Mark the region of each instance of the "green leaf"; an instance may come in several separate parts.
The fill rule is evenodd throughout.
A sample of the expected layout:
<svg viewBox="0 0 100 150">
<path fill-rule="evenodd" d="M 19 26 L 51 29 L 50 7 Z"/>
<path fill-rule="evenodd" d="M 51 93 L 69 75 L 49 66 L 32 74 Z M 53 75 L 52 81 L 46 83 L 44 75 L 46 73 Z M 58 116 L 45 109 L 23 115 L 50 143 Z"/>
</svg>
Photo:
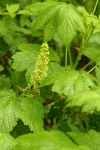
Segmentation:
<svg viewBox="0 0 100 150">
<path fill-rule="evenodd" d="M 59 62 L 60 60 L 60 59 L 56 52 L 51 48 L 49 48 L 49 57 L 50 61 Z"/>
<path fill-rule="evenodd" d="M 92 60 L 97 63 L 100 63 L 100 50 L 94 47 L 90 47 L 85 50 L 87 51 L 84 51 L 84 55 L 91 59 Z"/>
<path fill-rule="evenodd" d="M 30 129 L 31 130 L 35 132 L 43 130 L 43 119 L 44 113 L 42 104 L 37 100 L 33 99 L 26 98 L 22 98 L 16 97 L 14 92 L 10 90 L 3 90 L 1 91 L 0 92 L 0 130 L 6 133 L 11 132 L 13 128 L 16 125 L 19 118 L 23 121 L 25 125 L 29 125 Z"/>
<path fill-rule="evenodd" d="M 42 131 L 44 132 L 40 132 L 35 134 L 29 134 L 18 137 L 17 140 L 19 143 L 19 145 L 15 147 L 15 149 L 13 150 L 34 150 L 32 149 L 36 150 L 34 149 L 39 150 L 88 150 L 88 149 L 84 147 L 84 148 L 77 146 L 63 133 L 59 131 L 52 131 L 48 132 L 46 131 Z"/>
<path fill-rule="evenodd" d="M 100 40 L 99 42 L 100 37 L 100 33 L 96 33 L 92 35 L 89 42 L 87 47 L 85 51 L 84 50 L 84 55 L 91 59 L 92 60 L 97 63 L 100 63 Z"/>
<path fill-rule="evenodd" d="M 36 15 L 43 11 L 44 10 L 48 7 L 50 7 L 54 5 L 54 4 L 58 4 L 56 3 L 58 2 L 52 1 L 52 3 L 49 1 L 45 3 L 39 2 L 26 6 L 26 10 L 29 10 L 32 14 Z"/>
<path fill-rule="evenodd" d="M 59 65 L 59 64 L 54 62 L 50 62 L 49 65 L 49 67 L 47 72 L 47 76 L 48 76 L 53 73 L 57 71 L 61 71 L 65 69 Z"/>
<path fill-rule="evenodd" d="M 53 37 L 55 35 L 57 28 L 56 30 L 57 24 L 56 15 L 55 18 L 51 19 L 50 21 L 45 24 L 45 27 L 43 32 L 44 40 L 45 41 L 50 41 Z"/>
<path fill-rule="evenodd" d="M 11 82 L 9 78 L 4 75 L 0 75 L 0 89 L 10 89 L 11 87 Z"/>
<path fill-rule="evenodd" d="M 4 68 L 1 64 L 0 67 L 0 72 L 4 70 Z"/>
<path fill-rule="evenodd" d="M 21 35 L 17 32 L 21 32 L 20 27 L 15 20 L 8 16 L 4 17 L 4 18 L 0 20 L 0 36 L 3 37 L 3 38 L 6 43 L 10 45 L 10 50 L 13 46 L 13 48 L 16 48 L 16 46 L 22 43 L 23 43 L 23 40 L 25 43 L 25 38 L 21 37 Z"/>
<path fill-rule="evenodd" d="M 0 130 L 6 133 L 10 132 L 16 124 L 18 119 L 16 116 L 15 111 L 15 106 L 16 100 L 15 93 L 13 91 L 9 90 L 1 90 L 0 93 Z"/>
<path fill-rule="evenodd" d="M 84 27 L 83 20 L 81 16 L 75 7 L 69 4 L 58 2 L 59 3 L 55 3 L 49 6 L 47 1 L 45 3 L 41 3 L 41 7 L 45 4 L 45 9 L 39 10 L 39 13 L 37 9 L 37 14 L 36 19 L 34 19 L 31 26 L 33 31 L 39 29 L 43 28 L 44 30 L 44 39 L 45 41 L 49 41 L 54 35 L 56 33 L 58 33 L 59 36 L 66 46 L 68 49 L 71 42 L 74 38 L 77 33 L 77 31 L 84 32 Z M 36 4 L 32 5 L 32 8 L 35 9 L 35 5 Z"/>
<path fill-rule="evenodd" d="M 25 78 L 27 82 L 28 84 L 29 82 L 32 74 L 33 76 L 34 73 L 35 65 L 35 61 L 34 64 L 30 65 L 27 70 L 25 74 Z"/>
<path fill-rule="evenodd" d="M 74 107 L 74 106 L 78 107 L 82 107 L 82 111 L 84 111 L 88 113 L 92 113 L 96 111 L 100 111 L 100 87 L 98 86 L 92 90 L 88 91 L 85 91 L 77 94 L 70 97 L 69 98 L 67 102 L 68 102 L 67 107 Z"/>
<path fill-rule="evenodd" d="M 92 14 L 88 16 L 88 24 L 89 24 L 93 23 L 94 29 L 94 33 L 99 32 L 100 32 L 100 18 L 99 18 L 95 15 Z"/>
<path fill-rule="evenodd" d="M 21 72 L 13 71 L 11 78 L 12 86 L 14 91 L 18 94 L 19 94 L 19 88 L 22 87 L 20 88 L 25 88 L 27 86 L 25 78 L 25 72 Z"/>
<path fill-rule="evenodd" d="M 26 26 L 29 27 L 30 25 L 30 19 L 28 17 L 24 16 L 20 16 L 20 23 L 22 27 Z"/>
<path fill-rule="evenodd" d="M 19 4 L 15 4 L 9 5 L 7 4 L 6 8 L 9 13 L 12 14 L 16 12 L 16 10 L 17 12 L 19 8 Z"/>
<path fill-rule="evenodd" d="M 86 146 L 91 150 L 100 150 L 100 132 L 97 132 L 93 130 L 91 130 L 87 133 L 75 132 L 69 132 L 68 134 L 74 141 L 76 143 L 79 145 L 81 145 L 81 144 Z"/>
<path fill-rule="evenodd" d="M 68 96 L 72 95 L 79 92 L 86 90 L 89 90 L 89 86 L 90 87 L 94 86 L 94 84 L 87 75 L 79 73 L 78 71 L 71 69 L 65 69 L 67 70 L 59 71 L 55 72 L 50 75 L 41 83 L 40 87 L 52 84 L 54 84 L 52 88 L 52 91 L 55 92 L 59 93 L 63 93 Z"/>
<path fill-rule="evenodd" d="M 39 53 L 40 47 L 41 46 L 37 44 L 33 44 L 25 43 L 20 45 L 19 44 L 18 50 L 19 48 L 20 52 L 16 52 L 12 57 L 13 59 L 13 63 L 12 68 L 16 70 L 17 71 L 22 71 L 27 70 L 25 76 L 26 76 L 26 80 L 29 81 L 31 76 L 34 72 L 35 64 L 35 62 Z M 56 52 L 51 48 L 49 50 L 50 55 L 49 57 L 50 61 L 60 62 L 59 61 L 60 59 Z"/>
<path fill-rule="evenodd" d="M 43 122 L 44 112 L 42 104 L 37 100 L 33 99 L 25 98 L 19 98 L 16 104 L 16 113 L 18 117 L 19 118 L 23 121 L 25 125 L 29 125 L 31 131 L 37 132 L 43 130 Z"/>
<path fill-rule="evenodd" d="M 99 32 L 100 32 L 100 16 L 98 17 L 95 15 L 91 13 L 91 14 L 88 13 L 84 7 L 80 7 L 80 5 L 78 8 L 79 12 L 83 15 L 84 21 L 87 26 L 91 24 L 93 24 L 94 28 L 94 33 Z"/>
<path fill-rule="evenodd" d="M 2 133 L 0 133 L 0 149 L 3 150 L 12 150 L 15 146 L 16 144 L 17 146 L 17 143 L 13 137 L 8 134 Z"/>
<path fill-rule="evenodd" d="M 48 67 L 47 76 L 49 76 L 49 74 L 54 73 L 54 72 L 63 70 L 61 66 L 55 62 L 50 62 Z M 27 83 L 28 83 L 32 74 L 34 74 L 35 64 L 34 62 L 34 66 L 32 63 L 32 66 L 30 65 L 25 75 L 25 76 Z M 55 54 L 51 59 L 55 59 L 57 57 L 53 57 L 55 56 Z M 54 53 L 51 53 L 51 57 L 52 55 Z M 59 58 L 56 59 L 57 60 Z"/>
<path fill-rule="evenodd" d="M 60 37 L 67 47 L 68 48 L 71 42 L 74 38 L 77 33 L 77 31 L 79 31 L 83 32 L 84 30 L 83 20 L 82 19 L 80 15 L 77 11 L 76 8 L 75 8 L 71 5 L 64 6 L 64 5 L 60 8 L 59 12 L 58 21 L 59 19 L 58 24 L 58 33 L 59 37 Z"/>
<path fill-rule="evenodd" d="M 36 44 L 31 44 L 23 43 L 25 44 L 22 44 L 17 48 L 22 51 L 20 52 L 16 52 L 14 56 L 13 54 L 13 57 L 12 57 L 14 61 L 13 62 L 13 67 L 12 65 L 13 69 L 14 69 L 18 71 L 22 71 L 28 69 L 30 65 L 33 65 L 36 60 L 37 57 L 39 52 L 40 46 Z"/>
<path fill-rule="evenodd" d="M 23 9 L 25 10 L 19 10 L 17 14 L 21 15 L 25 16 L 23 15 L 28 16 L 32 16 L 34 14 L 32 13 L 28 10 Z"/>
</svg>

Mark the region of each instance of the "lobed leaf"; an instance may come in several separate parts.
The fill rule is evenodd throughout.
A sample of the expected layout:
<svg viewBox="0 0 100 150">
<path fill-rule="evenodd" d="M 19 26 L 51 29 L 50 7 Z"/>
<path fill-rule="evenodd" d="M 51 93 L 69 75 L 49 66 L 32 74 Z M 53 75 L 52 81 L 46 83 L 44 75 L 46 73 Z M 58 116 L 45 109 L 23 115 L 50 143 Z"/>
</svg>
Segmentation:
<svg viewBox="0 0 100 150">
<path fill-rule="evenodd" d="M 0 130 L 6 133 L 10 132 L 10 130 L 11 132 L 13 128 L 17 123 L 18 117 L 16 115 L 15 111 L 16 97 L 14 92 L 10 90 L 1 90 L 0 93 Z"/>
<path fill-rule="evenodd" d="M 66 46 L 68 49 L 71 42 L 74 38 L 78 31 L 84 32 L 84 25 L 83 20 L 77 9 L 73 6 L 69 4 L 63 3 L 61 2 L 55 3 L 49 6 L 48 3 L 48 2 L 39 4 L 42 8 L 45 3 L 45 9 L 40 10 L 42 11 L 37 10 L 37 15 L 35 19 L 33 21 L 31 27 L 33 31 L 39 29 L 43 28 L 44 30 L 44 40 L 47 41 L 51 40 L 56 32 L 59 36 Z M 32 5 L 33 8 L 35 8 L 35 5 Z"/>
<path fill-rule="evenodd" d="M 79 5 L 78 9 L 81 14 L 82 14 L 84 21 L 86 25 L 87 26 L 91 24 L 93 24 L 94 28 L 94 33 L 99 32 L 100 32 L 100 16 L 98 17 L 95 15 L 91 13 L 91 14 L 88 13 L 84 7 L 80 7 Z"/>
<path fill-rule="evenodd" d="M 14 92 L 10 90 L 1 90 L 0 93 L 0 131 L 7 133 L 9 133 L 17 123 L 17 122 L 19 118 L 23 121 L 25 125 L 29 125 L 30 129 L 31 130 L 35 132 L 43 130 L 43 119 L 44 113 L 42 104 L 37 100 L 33 99 L 25 98 L 16 97 Z"/>
<path fill-rule="evenodd" d="M 47 8 L 48 6 L 48 8 L 54 5 L 54 4 L 58 4 L 56 3 L 58 2 L 52 1 L 52 3 L 48 1 L 48 2 L 45 3 L 39 2 L 26 6 L 26 10 L 28 10 L 35 15 L 39 14 L 41 12 Z"/>
<path fill-rule="evenodd" d="M 29 125 L 31 131 L 37 132 L 43 130 L 43 121 L 44 113 L 42 104 L 37 100 L 33 99 L 25 98 L 19 98 L 16 104 L 16 109 L 15 107 L 16 113 L 18 117 L 19 118 L 23 121 L 25 125 Z"/>
<path fill-rule="evenodd" d="M 76 106 L 78 107 L 82 107 L 82 111 L 84 111 L 88 113 L 92 113 L 96 111 L 100 111 L 100 87 L 98 86 L 92 90 L 88 91 L 83 91 L 85 92 L 79 93 L 78 94 L 71 96 L 73 97 L 69 97 L 67 107 L 72 107 Z"/>
<path fill-rule="evenodd" d="M 13 59 L 13 63 L 12 68 L 16 70 L 17 71 L 22 71 L 27 70 L 25 76 L 26 76 L 26 80 L 29 81 L 30 77 L 34 72 L 35 64 L 35 62 L 39 53 L 40 47 L 41 46 L 37 44 L 33 44 L 25 43 L 20 45 L 19 44 L 18 50 L 19 48 L 20 52 L 16 52 L 12 57 Z M 57 54 L 54 50 L 50 48 L 49 51 L 50 55 L 49 56 L 50 61 L 60 62 L 58 61 L 60 60 L 58 55 Z"/>
<path fill-rule="evenodd" d="M 12 57 L 14 61 L 13 62 L 13 66 L 12 64 L 13 69 L 17 70 L 18 71 L 22 71 L 28 69 L 31 64 L 33 65 L 36 60 L 37 57 L 39 52 L 40 46 L 36 44 L 31 44 L 23 43 L 25 44 L 22 44 L 17 48 L 22 51 L 20 52 L 16 52 Z"/>
<path fill-rule="evenodd" d="M 17 141 L 11 136 L 9 134 L 1 133 L 0 134 L 0 149 L 3 150 L 12 150 L 15 146 L 16 144 L 17 146 Z"/>
<path fill-rule="evenodd" d="M 17 12 L 19 8 L 19 4 L 15 4 L 9 5 L 7 4 L 6 8 L 8 12 L 12 14 L 16 12 L 16 10 Z"/>
<path fill-rule="evenodd" d="M 11 46 L 10 47 L 10 48 L 15 47 L 16 49 L 16 46 L 24 42 L 25 42 L 25 38 L 21 37 L 21 35 L 17 33 L 20 32 L 21 32 L 21 28 L 17 23 L 15 20 L 8 16 L 6 17 L 4 17 L 4 18 L 0 20 L 0 36 L 3 37 L 4 41 Z M 16 37 L 16 41 L 15 39 Z"/>
<path fill-rule="evenodd" d="M 50 85 L 50 84 L 54 84 L 52 88 L 52 90 L 53 92 L 62 93 L 68 96 L 72 95 L 79 92 L 86 90 L 89 90 L 90 87 L 94 86 L 94 84 L 87 75 L 79 73 L 79 72 L 73 69 L 65 69 L 67 70 L 59 71 L 55 72 L 51 74 L 45 79 L 44 80 L 41 84 L 40 87 Z"/>
<path fill-rule="evenodd" d="M 100 132 L 97 132 L 93 130 L 91 130 L 87 133 L 75 132 L 69 132 L 68 135 L 73 139 L 76 144 L 81 145 L 81 144 L 88 147 L 90 150 L 99 150 L 100 148 Z"/>
<path fill-rule="evenodd" d="M 85 51 L 84 49 L 84 55 L 86 56 L 93 61 L 97 63 L 100 63 L 100 42 L 99 41 L 100 37 L 100 33 L 96 33 L 92 35 L 90 39 L 87 47 Z"/>
<path fill-rule="evenodd" d="M 89 150 L 85 147 L 81 147 L 77 146 L 63 133 L 59 131 L 54 131 L 46 132 L 48 131 L 44 131 L 34 134 L 29 134 L 18 137 L 17 140 L 19 143 L 19 145 L 15 147 L 15 149 L 13 150 L 25 150 L 23 149 L 28 150 L 34 150 L 32 149 L 41 150 L 74 150 L 72 149 L 77 150 Z"/>
</svg>

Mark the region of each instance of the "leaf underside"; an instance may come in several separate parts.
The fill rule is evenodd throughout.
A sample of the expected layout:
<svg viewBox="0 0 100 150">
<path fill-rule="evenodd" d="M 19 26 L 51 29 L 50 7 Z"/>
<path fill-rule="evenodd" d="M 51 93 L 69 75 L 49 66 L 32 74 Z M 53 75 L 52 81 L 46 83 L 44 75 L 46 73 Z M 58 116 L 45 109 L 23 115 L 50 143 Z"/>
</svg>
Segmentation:
<svg viewBox="0 0 100 150">
<path fill-rule="evenodd" d="M 73 6 L 69 4 L 63 3 L 55 3 L 49 6 L 47 2 L 46 1 L 45 6 L 45 8 L 40 11 L 41 10 L 37 10 L 37 14 L 35 21 L 34 19 L 31 25 L 32 30 L 34 33 L 34 30 L 41 29 L 43 28 L 44 30 L 44 41 L 48 42 L 48 41 L 52 39 L 56 32 L 59 36 L 63 42 L 66 46 L 68 49 L 71 42 L 74 38 L 77 33 L 77 31 L 84 32 L 84 25 L 83 20 L 77 9 Z M 35 5 L 32 5 L 32 8 L 35 9 Z M 42 4 L 41 2 L 41 8 L 44 4 Z"/>
</svg>

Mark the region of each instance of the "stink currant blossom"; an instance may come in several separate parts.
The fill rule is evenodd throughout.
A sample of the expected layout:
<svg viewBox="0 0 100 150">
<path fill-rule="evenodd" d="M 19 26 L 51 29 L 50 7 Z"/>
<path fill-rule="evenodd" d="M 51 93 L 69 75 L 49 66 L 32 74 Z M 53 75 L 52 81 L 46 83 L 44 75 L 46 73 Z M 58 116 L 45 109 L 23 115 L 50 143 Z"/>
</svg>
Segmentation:
<svg viewBox="0 0 100 150">
<path fill-rule="evenodd" d="M 43 79 L 47 76 L 48 65 L 49 61 L 49 48 L 47 43 L 46 42 L 42 44 L 40 49 L 40 53 L 39 53 L 36 61 L 36 65 L 34 70 L 34 74 L 32 75 L 31 76 L 30 81 L 27 88 L 25 89 L 31 91 L 32 91 L 31 94 L 28 95 L 28 97 L 31 97 L 35 94 L 39 94 L 40 96 L 40 92 L 39 85 Z"/>
</svg>

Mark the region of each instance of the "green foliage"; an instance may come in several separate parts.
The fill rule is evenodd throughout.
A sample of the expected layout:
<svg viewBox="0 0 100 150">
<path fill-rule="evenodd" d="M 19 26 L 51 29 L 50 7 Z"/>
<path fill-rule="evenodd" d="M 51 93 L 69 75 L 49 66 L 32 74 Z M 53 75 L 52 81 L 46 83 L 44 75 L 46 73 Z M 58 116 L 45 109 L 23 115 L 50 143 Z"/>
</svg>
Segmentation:
<svg viewBox="0 0 100 150">
<path fill-rule="evenodd" d="M 62 93 L 68 96 L 72 95 L 85 90 L 89 90 L 89 87 L 93 87 L 94 85 L 94 84 L 90 79 L 88 76 L 73 69 L 67 69 L 63 71 L 58 71 L 53 73 L 46 78 L 41 84 L 40 86 L 42 87 L 43 86 L 49 85 L 54 83 L 53 88 L 52 86 L 52 90 L 53 92 Z"/>
<path fill-rule="evenodd" d="M 87 112 L 90 113 L 88 112 L 92 113 L 91 112 L 93 113 L 95 111 L 100 111 L 100 87 L 97 87 L 92 90 L 88 91 L 86 91 L 81 93 L 77 93 L 79 94 L 74 95 L 68 99 L 69 103 L 68 103 L 67 107 L 69 106 L 73 107 L 71 106 L 78 106 L 78 107 L 82 106 L 82 110 Z M 94 102 L 95 100 L 95 104 Z"/>
<path fill-rule="evenodd" d="M 12 150 L 14 148 L 17 143 L 13 137 L 9 135 L 4 133 L 0 133 L 0 149 L 5 150 L 9 150 L 7 149 Z"/>
<path fill-rule="evenodd" d="M 99 86 L 100 84 L 100 66 L 99 64 L 96 68 L 95 73 L 96 71 L 97 83 Z"/>
<path fill-rule="evenodd" d="M 9 78 L 4 75 L 0 75 L 0 90 L 5 89 L 10 89 L 11 87 L 11 83 Z"/>
<path fill-rule="evenodd" d="M 12 131 L 13 127 L 16 125 L 19 118 L 25 123 L 23 124 L 29 125 L 30 129 L 31 130 L 35 132 L 40 131 L 43 129 L 43 120 L 42 122 L 43 116 L 43 110 L 42 106 L 39 101 L 34 99 L 34 100 L 27 98 L 18 98 L 16 97 L 14 92 L 9 90 L 1 90 L 0 93 L 0 121 L 0 130 L 6 133 Z"/>
<path fill-rule="evenodd" d="M 19 4 L 8 5 L 8 3 L 6 8 L 8 12 L 12 19 L 13 18 L 15 17 L 15 14 L 14 14 L 17 10 L 18 12 L 19 6 Z"/>
<path fill-rule="evenodd" d="M 18 49 L 22 52 L 16 52 L 15 55 L 14 54 L 12 58 L 14 59 L 12 67 L 17 71 L 22 71 L 27 70 L 26 74 L 26 78 L 28 82 L 30 78 L 30 77 L 34 72 L 35 62 L 39 53 L 40 45 L 36 44 L 32 44 L 26 43 L 19 45 Z M 55 61 L 57 62 L 59 61 L 59 57 L 58 56 L 52 49 L 49 49 L 50 55 L 50 59 L 51 61 Z M 51 62 L 50 65 L 51 66 L 53 66 Z M 49 72 L 51 72 L 50 70 L 53 68 L 49 69 Z M 54 65 L 56 65 L 55 62 Z"/>
<path fill-rule="evenodd" d="M 100 148 L 100 133 L 95 132 L 94 130 L 91 130 L 87 133 L 72 132 L 68 133 L 69 136 L 73 139 L 75 143 L 80 145 L 81 144 L 85 145 L 86 146 L 90 148 L 88 149 L 95 150 L 99 150 Z"/>
<path fill-rule="evenodd" d="M 18 119 L 15 113 L 15 106 L 16 100 L 15 93 L 12 91 L 6 90 L 8 91 L 4 90 L 1 90 L 0 93 L 0 121 L 1 119 L 0 124 L 0 130 L 6 133 L 10 132 L 10 130 L 11 132 L 14 126 L 15 126 Z"/>
<path fill-rule="evenodd" d="M 8 16 L 3 18 L 0 20 L 0 37 L 4 37 L 2 38 L 4 39 L 6 43 L 10 45 L 10 49 L 16 48 L 17 46 L 18 45 L 25 41 L 25 39 L 20 37 L 20 34 L 17 32 L 22 32 L 21 29 L 21 27 L 17 24 L 16 20 L 13 19 Z M 15 39 L 16 37 L 16 41 Z"/>
<path fill-rule="evenodd" d="M 95 33 L 90 39 L 90 40 L 85 51 L 84 50 L 84 55 L 88 57 L 90 59 L 97 63 L 100 63 L 100 49 L 99 51 L 100 45 L 99 39 L 100 37 L 100 33 Z"/>
<path fill-rule="evenodd" d="M 38 14 L 35 20 L 33 20 L 31 27 L 34 33 L 34 30 L 44 28 L 44 41 L 49 41 L 52 37 L 53 39 L 54 34 L 58 33 L 59 36 L 62 40 L 68 49 L 71 42 L 77 33 L 77 31 L 84 32 L 84 24 L 81 16 L 77 10 L 74 6 L 63 3 L 55 3 L 54 1 L 54 5 L 52 2 L 52 5 L 48 5 L 51 3 L 44 3 L 44 7 L 40 12 L 39 7 L 41 7 L 42 3 L 40 4 L 39 2 L 39 6 L 37 10 L 36 8 L 36 4 L 33 5 L 28 8 L 32 10 L 33 10 L 33 13 L 37 13 Z M 36 12 L 34 12 L 34 9 L 35 9 Z M 38 12 L 39 11 L 39 14 Z"/>
<path fill-rule="evenodd" d="M 17 140 L 19 143 L 19 145 L 15 147 L 15 150 L 19 149 L 20 150 L 27 149 L 25 150 L 31 149 L 29 150 L 35 149 L 40 150 L 44 149 L 44 150 L 48 149 L 49 150 L 73 150 L 71 149 L 80 150 L 88 150 L 88 149 L 82 146 L 81 147 L 77 146 L 73 143 L 72 142 L 66 135 L 63 135 L 65 134 L 58 131 L 52 131 L 50 132 L 44 131 L 39 133 L 33 134 L 29 134 L 18 137 Z"/>
<path fill-rule="evenodd" d="M 43 130 L 43 120 L 42 120 L 44 116 L 43 113 L 44 115 L 44 113 L 41 103 L 37 102 L 39 101 L 37 100 L 34 99 L 34 100 L 27 98 L 21 98 L 17 101 L 16 106 L 16 108 L 15 108 L 17 116 L 23 121 L 25 125 L 29 125 L 31 131 L 37 132 Z"/>
<path fill-rule="evenodd" d="M 30 64 L 32 67 L 34 63 L 34 60 L 35 62 L 39 51 L 40 46 L 39 45 L 27 44 L 26 43 L 21 45 L 17 48 L 22 51 L 20 52 L 15 53 L 15 56 L 14 54 L 12 58 L 14 59 L 14 62 L 12 67 L 14 67 L 12 68 L 18 71 L 23 71 L 29 68 Z"/>
<path fill-rule="evenodd" d="M 14 12 L 18 11 L 19 7 L 19 4 L 14 4 L 12 5 L 7 5 L 7 11 L 11 14 L 16 13 Z"/>
<path fill-rule="evenodd" d="M 100 150 L 100 126 L 99 128 L 100 120 L 100 54 L 100 21 L 99 0 L 88 1 L 70 0 L 56 0 L 52 1 L 46 0 L 0 0 L 0 150 L 46 150 Z"/>
</svg>

